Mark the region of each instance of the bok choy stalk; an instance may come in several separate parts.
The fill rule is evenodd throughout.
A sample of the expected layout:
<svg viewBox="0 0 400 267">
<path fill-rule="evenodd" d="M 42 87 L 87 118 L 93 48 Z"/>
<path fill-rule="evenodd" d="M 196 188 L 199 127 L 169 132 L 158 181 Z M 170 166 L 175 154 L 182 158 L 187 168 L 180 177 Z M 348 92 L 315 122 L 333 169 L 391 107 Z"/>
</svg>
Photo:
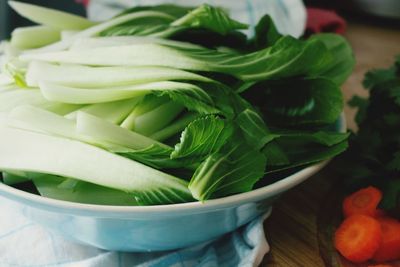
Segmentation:
<svg viewBox="0 0 400 267">
<path fill-rule="evenodd" d="M 248 40 L 241 31 L 248 26 L 234 20 L 222 9 L 208 5 L 193 8 L 170 5 L 134 7 L 107 21 L 96 23 L 55 11 L 13 1 L 12 6 L 21 14 L 38 23 L 40 28 L 16 30 L 14 41 L 7 45 L 7 56 L 2 56 L 4 67 L 0 76 L 0 168 L 5 174 L 4 181 L 32 183 L 43 196 L 86 203 L 122 205 L 146 205 L 167 204 L 210 199 L 248 191 L 260 185 L 270 183 L 285 171 L 292 170 L 331 158 L 347 148 L 347 133 L 338 133 L 332 126 L 338 119 L 343 107 L 340 86 L 350 73 L 354 62 L 349 44 L 340 36 L 325 34 L 302 40 L 280 34 L 269 17 L 265 16 L 256 27 L 256 36 Z M 43 43 L 29 43 L 29 36 L 39 29 L 43 32 Z M 58 37 L 53 39 L 51 33 L 43 30 L 51 27 Z M 9 179 L 11 173 L 24 179 Z"/>
<path fill-rule="evenodd" d="M 64 12 L 47 8 L 25 3 L 14 1 L 9 1 L 9 5 L 19 14 L 24 17 L 32 21 L 41 25 L 48 26 L 56 29 L 71 30 L 82 30 L 90 27 L 95 25 L 95 23 L 90 21 L 85 18 Z"/>
<path fill-rule="evenodd" d="M 83 143 L 53 136 L 46 135 L 4 127 L 1 128 L 0 148 L 6 157 L 1 157 L 0 162 L 0 168 L 10 170 L 19 170 L 65 176 L 130 193 L 137 197 L 140 203 L 161 204 L 190 201 L 192 198 L 185 181 L 146 166 L 136 162 Z"/>
<path fill-rule="evenodd" d="M 313 74 L 315 66 L 321 65 L 325 62 L 328 55 L 327 50 L 323 43 L 315 40 L 304 42 L 296 40 L 291 37 L 282 37 L 274 46 L 248 54 L 242 54 L 238 55 L 236 52 L 224 51 L 225 52 L 210 50 L 205 48 L 199 53 L 198 51 L 192 52 L 156 44 L 141 44 L 103 47 L 94 48 L 90 50 L 77 50 L 57 52 L 41 53 L 29 54 L 21 55 L 20 60 L 25 61 L 40 60 L 55 63 L 66 63 L 101 66 L 131 66 L 129 67 L 154 65 L 156 66 L 195 71 L 218 72 L 228 74 L 245 81 L 257 81 L 267 79 L 272 79 L 302 75 Z"/>
</svg>

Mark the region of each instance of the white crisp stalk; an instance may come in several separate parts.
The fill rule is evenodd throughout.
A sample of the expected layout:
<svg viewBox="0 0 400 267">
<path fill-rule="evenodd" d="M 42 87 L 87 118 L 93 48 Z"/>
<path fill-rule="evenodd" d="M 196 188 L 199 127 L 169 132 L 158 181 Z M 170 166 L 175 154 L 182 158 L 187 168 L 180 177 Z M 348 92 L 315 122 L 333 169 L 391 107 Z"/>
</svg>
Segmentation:
<svg viewBox="0 0 400 267">
<path fill-rule="evenodd" d="M 1 93 L 0 94 L 0 112 L 7 112 L 18 106 L 22 105 L 26 105 L 41 106 L 49 104 L 49 102 L 42 95 L 39 90 L 33 89 L 27 89 L 23 90 L 19 89 L 10 89 L 12 90 L 7 90 Z"/>
<path fill-rule="evenodd" d="M 150 44 L 158 44 L 173 47 L 189 50 L 200 51 L 205 50 L 202 46 L 186 42 L 176 41 L 160 38 L 145 36 L 111 36 L 106 38 L 102 37 L 93 37 L 76 39 L 69 49 L 72 50 L 84 50 L 96 48 L 100 47 L 121 46 L 127 45 Z"/>
<path fill-rule="evenodd" d="M 142 98 L 140 97 L 119 101 L 109 102 L 102 103 L 89 105 L 85 106 L 80 109 L 70 113 L 65 116 L 66 118 L 75 120 L 77 115 L 78 111 L 81 111 L 95 116 L 103 119 L 112 123 L 117 124 L 121 123 L 129 114 L 132 110 Z"/>
<path fill-rule="evenodd" d="M 111 27 L 130 21 L 137 19 L 153 17 L 163 18 L 173 20 L 173 17 L 161 12 L 151 11 L 143 11 L 139 12 L 136 12 L 115 18 L 104 22 L 84 30 L 74 35 L 69 38 L 65 39 L 53 44 L 37 49 L 28 51 L 25 53 L 29 54 L 33 54 L 54 51 L 60 51 L 68 49 L 74 42 L 76 40 L 83 38 L 92 37 L 97 35 L 101 32 Z"/>
<path fill-rule="evenodd" d="M 57 101 L 65 103 L 78 104 L 88 104 L 108 102 L 142 96 L 151 93 L 152 91 L 175 90 L 191 90 L 205 94 L 200 88 L 192 84 L 176 82 L 166 81 L 164 82 L 157 82 L 134 85 L 107 87 L 99 89 L 90 89 L 69 87 L 47 82 L 41 82 L 39 86 L 42 93 L 45 98 L 51 101 Z"/>
<path fill-rule="evenodd" d="M 108 142 L 103 139 L 101 140 L 95 136 L 89 136 L 77 131 L 77 125 L 76 120 L 72 120 L 42 109 L 31 106 L 19 106 L 12 110 L 6 117 L 3 124 L 15 128 L 63 137 L 80 141 L 98 146 L 106 149 L 110 151 L 128 151 L 131 149 L 126 146 L 120 146 L 115 143 Z M 140 146 L 138 147 L 142 148 L 144 147 Z M 155 141 L 150 144 L 153 144 Z"/>
<path fill-rule="evenodd" d="M 156 132 L 150 135 L 149 137 L 153 139 L 161 142 L 178 133 L 183 131 L 187 125 L 198 117 L 199 115 L 195 113 L 186 113 L 185 115 L 172 122 L 171 124 Z"/>
<path fill-rule="evenodd" d="M 56 63 L 66 63 L 99 66 L 150 66 L 167 67 L 179 69 L 202 71 L 207 71 L 211 69 L 205 62 L 193 58 L 178 50 L 160 45 L 154 44 L 139 44 L 137 45 L 131 45 L 104 47 L 95 48 L 90 50 L 78 50 L 55 52 L 27 54 L 22 54 L 19 58 L 23 61 L 31 61 L 35 60 Z"/>
<path fill-rule="evenodd" d="M 31 49 L 40 47 L 56 42 L 60 40 L 60 30 L 55 29 L 51 27 L 45 26 L 30 26 L 24 27 L 17 28 L 12 32 L 11 37 L 11 42 L 10 40 L 11 45 L 17 48 L 22 49 Z"/>
<path fill-rule="evenodd" d="M 67 119 L 54 113 L 27 105 L 25 106 L 19 106 L 15 108 L 11 111 L 9 115 L 7 124 L 15 128 L 23 129 L 45 133 L 48 133 L 65 137 L 75 139 L 81 139 L 76 132 L 76 125 L 75 121 Z"/>
<path fill-rule="evenodd" d="M 89 136 L 94 139 L 100 141 L 98 142 L 104 141 L 115 144 L 119 146 L 124 147 L 130 149 L 137 150 L 144 149 L 152 145 L 156 144 L 162 147 L 170 148 L 169 147 L 159 142 L 145 136 L 132 131 L 126 129 L 97 117 L 84 112 L 78 112 L 76 122 L 76 129 L 78 133 L 84 135 Z"/>
<path fill-rule="evenodd" d="M 32 61 L 28 67 L 26 75 L 26 82 L 28 86 L 37 87 L 40 81 L 46 81 L 68 86 L 91 88 L 132 84 L 172 80 L 190 80 L 207 82 L 212 81 L 206 77 L 185 71 L 176 69 L 161 67 L 121 67 L 117 66 L 113 67 L 93 67 L 71 64 L 57 65 L 39 61 Z"/>
<path fill-rule="evenodd" d="M 33 22 L 51 27 L 62 30 L 80 30 L 85 29 L 92 26 L 97 23 L 90 21 L 83 17 L 61 11 L 44 7 L 39 6 L 15 1 L 8 1 L 9 4 L 17 13 Z"/>
<path fill-rule="evenodd" d="M 47 82 L 41 82 L 39 85 L 42 93 L 44 97 L 50 101 L 57 101 L 65 103 L 76 104 L 90 104 L 108 102 L 121 100 L 136 97 L 142 96 L 149 93 L 150 88 L 145 88 L 137 86 L 131 86 L 121 87 L 110 89 L 90 89 L 69 87 Z"/>
<path fill-rule="evenodd" d="M 170 101 L 152 110 L 141 115 L 136 117 L 134 123 L 134 130 L 139 133 L 146 135 L 150 135 L 162 129 L 171 123 L 177 116 L 180 113 L 185 109 L 181 104 L 171 101 Z"/>
<path fill-rule="evenodd" d="M 81 31 L 69 30 L 64 30 L 62 31 L 61 32 L 61 40 L 65 40 L 71 38 L 75 35 Z"/>
<path fill-rule="evenodd" d="M 71 140 L 22 130 L 5 127 L 0 127 L 0 170 L 26 171 L 59 175 L 65 177 L 73 177 L 76 179 L 128 192 L 143 192 L 157 190 L 173 190 L 186 196 L 190 196 L 187 187 L 187 182 L 142 164 L 106 151 L 94 146 Z"/>
<path fill-rule="evenodd" d="M 0 73 L 0 87 L 8 86 L 13 84 L 14 83 L 14 79 L 8 75 L 4 73 Z"/>
</svg>

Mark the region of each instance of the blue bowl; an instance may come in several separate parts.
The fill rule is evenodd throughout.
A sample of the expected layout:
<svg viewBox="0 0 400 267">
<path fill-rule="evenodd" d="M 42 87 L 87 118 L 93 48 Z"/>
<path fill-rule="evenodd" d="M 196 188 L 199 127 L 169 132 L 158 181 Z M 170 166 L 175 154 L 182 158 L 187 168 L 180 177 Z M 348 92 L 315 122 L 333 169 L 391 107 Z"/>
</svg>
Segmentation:
<svg viewBox="0 0 400 267">
<path fill-rule="evenodd" d="M 260 215 L 270 211 L 272 203 L 284 192 L 304 181 L 322 168 L 327 162 L 308 167 L 274 183 L 249 192 L 208 201 L 204 203 L 196 202 L 170 205 L 148 206 L 113 206 L 82 204 L 51 199 L 28 193 L 0 183 L 0 195 L 17 203 L 24 215 L 33 221 L 51 229 L 69 239 L 81 243 L 108 250 L 136 252 L 172 250 L 197 244 L 202 242 L 211 240 L 236 229 Z M 345 131 L 345 121 L 343 116 L 337 123 L 336 130 Z"/>
</svg>

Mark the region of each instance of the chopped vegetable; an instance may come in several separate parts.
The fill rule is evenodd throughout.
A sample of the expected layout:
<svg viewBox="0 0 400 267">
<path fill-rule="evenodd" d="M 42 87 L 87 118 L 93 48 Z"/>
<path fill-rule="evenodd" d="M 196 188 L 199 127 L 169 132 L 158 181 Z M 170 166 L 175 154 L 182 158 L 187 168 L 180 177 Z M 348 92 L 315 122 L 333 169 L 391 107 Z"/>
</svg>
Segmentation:
<svg viewBox="0 0 400 267">
<path fill-rule="evenodd" d="M 388 216 L 383 210 L 376 208 L 382 197 L 382 192 L 376 188 L 371 186 L 362 189 L 346 197 L 343 202 L 343 213 L 346 219 L 336 231 L 335 236 L 335 247 L 344 257 L 351 261 L 358 263 L 371 259 L 377 262 L 382 262 L 396 260 L 400 259 L 400 222 L 397 220 Z M 380 229 L 378 238 L 377 232 L 373 225 L 378 223 Z M 375 253 L 371 257 L 371 252 L 378 243 Z"/>
<path fill-rule="evenodd" d="M 343 204 L 343 213 L 345 217 L 348 217 L 355 214 L 360 214 L 369 216 L 376 217 L 378 212 L 377 207 L 382 198 L 382 192 L 378 189 L 371 186 L 360 190 L 350 195 L 344 199 Z"/>
<path fill-rule="evenodd" d="M 400 259 L 400 222 L 392 218 L 386 217 L 377 219 L 381 226 L 382 234 L 382 242 L 378 250 L 374 253 L 373 260 L 378 262 L 382 262 L 396 260 Z"/>
<path fill-rule="evenodd" d="M 359 214 L 351 216 L 344 220 L 335 233 L 335 248 L 347 259 L 356 263 L 360 263 L 368 260 L 372 258 L 380 246 L 382 238 L 382 232 L 381 227 L 378 221 L 371 217 Z"/>
</svg>

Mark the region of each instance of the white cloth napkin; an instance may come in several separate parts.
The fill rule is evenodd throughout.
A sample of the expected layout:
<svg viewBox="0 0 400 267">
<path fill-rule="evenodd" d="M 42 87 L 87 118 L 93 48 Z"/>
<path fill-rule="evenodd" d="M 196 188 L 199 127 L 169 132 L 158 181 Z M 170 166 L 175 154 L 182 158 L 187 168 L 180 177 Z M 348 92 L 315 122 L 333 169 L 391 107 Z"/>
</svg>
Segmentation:
<svg viewBox="0 0 400 267">
<path fill-rule="evenodd" d="M 190 267 L 194 266 L 209 267 L 233 267 L 238 266 L 243 267 L 258 266 L 269 249 L 263 229 L 263 223 L 270 213 L 256 219 L 232 233 L 226 235 L 214 241 L 183 249 L 169 252 L 135 253 L 110 252 L 78 244 L 65 240 L 60 236 L 25 218 L 22 214 L 27 207 L 23 207 L 0 196 L 0 267 L 129 267 L 133 266 L 144 267 Z"/>
</svg>

